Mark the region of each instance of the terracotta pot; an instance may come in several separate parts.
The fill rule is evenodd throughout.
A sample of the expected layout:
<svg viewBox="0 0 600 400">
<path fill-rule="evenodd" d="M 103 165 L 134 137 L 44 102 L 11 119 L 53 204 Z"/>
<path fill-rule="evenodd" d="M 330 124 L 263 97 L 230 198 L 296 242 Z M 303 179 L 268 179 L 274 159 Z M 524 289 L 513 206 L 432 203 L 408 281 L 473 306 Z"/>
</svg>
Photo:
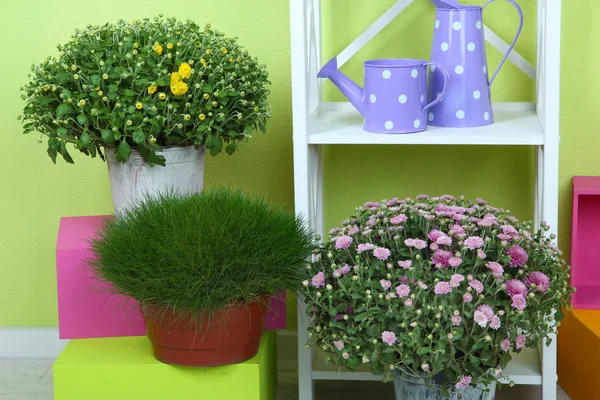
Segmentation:
<svg viewBox="0 0 600 400">
<path fill-rule="evenodd" d="M 269 297 L 264 297 L 257 301 L 246 305 L 237 304 L 210 314 L 199 314 L 194 318 L 168 311 L 164 307 L 145 304 L 141 307 L 142 315 L 146 321 L 147 335 L 152 343 L 153 353 L 156 359 L 167 364 L 186 366 L 218 366 L 238 363 L 251 358 L 258 353 L 260 340 L 264 329 Z"/>
</svg>

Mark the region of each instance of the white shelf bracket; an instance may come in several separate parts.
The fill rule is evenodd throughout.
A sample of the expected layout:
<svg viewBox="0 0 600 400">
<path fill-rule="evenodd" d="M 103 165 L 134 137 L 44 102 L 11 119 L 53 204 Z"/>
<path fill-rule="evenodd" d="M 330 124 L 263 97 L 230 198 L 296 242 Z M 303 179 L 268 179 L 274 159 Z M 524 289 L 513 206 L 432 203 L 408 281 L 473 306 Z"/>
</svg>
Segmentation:
<svg viewBox="0 0 600 400">
<path fill-rule="evenodd" d="M 411 4 L 415 0 L 399 0 L 360 35 L 341 52 L 337 57 L 337 62 L 338 68 L 342 66 L 372 39 Z"/>
</svg>

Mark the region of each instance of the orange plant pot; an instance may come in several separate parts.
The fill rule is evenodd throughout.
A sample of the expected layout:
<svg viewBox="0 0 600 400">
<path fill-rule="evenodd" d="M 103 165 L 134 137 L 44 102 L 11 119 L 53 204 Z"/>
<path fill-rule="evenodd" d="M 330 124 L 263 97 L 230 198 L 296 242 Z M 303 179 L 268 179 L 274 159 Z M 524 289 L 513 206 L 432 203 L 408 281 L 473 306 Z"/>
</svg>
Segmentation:
<svg viewBox="0 0 600 400">
<path fill-rule="evenodd" d="M 237 304 L 229 306 L 225 309 L 216 311 L 211 314 L 199 314 L 193 317 L 182 315 L 156 305 L 146 304 L 141 307 L 141 311 L 146 323 L 147 336 L 152 343 L 153 354 L 156 359 L 164 363 L 183 366 L 220 366 L 238 363 L 251 358 L 258 353 L 260 341 L 264 329 L 267 310 L 268 296 L 248 304 Z"/>
</svg>

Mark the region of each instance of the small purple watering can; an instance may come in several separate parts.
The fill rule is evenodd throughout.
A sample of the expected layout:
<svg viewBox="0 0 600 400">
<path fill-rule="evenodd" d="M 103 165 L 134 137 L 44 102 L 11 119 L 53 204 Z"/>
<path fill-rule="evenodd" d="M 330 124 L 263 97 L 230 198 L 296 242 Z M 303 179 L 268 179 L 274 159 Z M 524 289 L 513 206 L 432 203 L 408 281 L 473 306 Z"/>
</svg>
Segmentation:
<svg viewBox="0 0 600 400">
<path fill-rule="evenodd" d="M 436 16 L 431 57 L 431 61 L 445 66 L 450 75 L 443 101 L 432 107 L 428 115 L 429 124 L 434 126 L 451 127 L 469 127 L 489 125 L 494 122 L 490 93 L 490 87 L 503 64 L 512 50 L 520 34 L 523 24 L 523 12 L 514 0 L 506 0 L 518 10 L 520 18 L 520 24 L 516 35 L 506 54 L 489 81 L 485 47 L 484 28 L 482 16 L 484 8 L 495 0 L 488 1 L 483 7 L 475 6 L 463 6 L 455 0 L 431 0 L 436 7 Z M 431 67 L 433 80 L 428 98 L 436 98 L 446 85 L 444 74 Z"/>
<path fill-rule="evenodd" d="M 437 63 L 414 59 L 388 59 L 372 60 L 364 62 L 364 89 L 355 83 L 337 68 L 337 59 L 333 58 L 318 72 L 318 78 L 329 78 L 350 101 L 355 108 L 364 116 L 364 130 L 373 133 L 391 133 L 396 134 L 420 132 L 427 129 L 427 110 L 442 101 L 445 91 L 445 84 L 448 74 L 443 66 Z M 440 96 L 431 103 L 426 104 L 427 90 L 427 65 L 437 68 L 441 75 Z"/>
</svg>

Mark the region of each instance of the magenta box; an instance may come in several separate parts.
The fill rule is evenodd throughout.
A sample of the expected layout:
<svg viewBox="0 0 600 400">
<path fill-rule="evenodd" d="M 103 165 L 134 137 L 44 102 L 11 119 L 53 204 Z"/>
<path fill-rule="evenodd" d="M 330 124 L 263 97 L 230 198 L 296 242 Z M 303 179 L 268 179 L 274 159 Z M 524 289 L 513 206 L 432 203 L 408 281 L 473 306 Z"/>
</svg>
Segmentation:
<svg viewBox="0 0 600 400">
<path fill-rule="evenodd" d="M 107 286 L 98 281 L 92 271 L 87 267 L 86 262 L 92 255 L 88 243 L 102 223 L 105 216 L 89 216 L 87 217 L 63 217 L 60 221 L 56 252 L 58 303 L 59 335 L 61 339 L 90 338 L 128 336 L 139 336 L 145 334 L 145 325 L 135 301 L 128 297 L 106 293 Z M 285 292 L 282 291 L 271 299 L 270 308 L 266 322 L 266 329 L 284 329 L 286 325 L 286 313 Z"/>
<path fill-rule="evenodd" d="M 600 309 L 600 262 L 598 256 L 598 241 L 600 237 L 600 176 L 574 176 L 573 181 L 572 235 L 571 252 L 571 285 L 577 289 L 572 298 L 572 307 L 582 309 Z"/>
</svg>

